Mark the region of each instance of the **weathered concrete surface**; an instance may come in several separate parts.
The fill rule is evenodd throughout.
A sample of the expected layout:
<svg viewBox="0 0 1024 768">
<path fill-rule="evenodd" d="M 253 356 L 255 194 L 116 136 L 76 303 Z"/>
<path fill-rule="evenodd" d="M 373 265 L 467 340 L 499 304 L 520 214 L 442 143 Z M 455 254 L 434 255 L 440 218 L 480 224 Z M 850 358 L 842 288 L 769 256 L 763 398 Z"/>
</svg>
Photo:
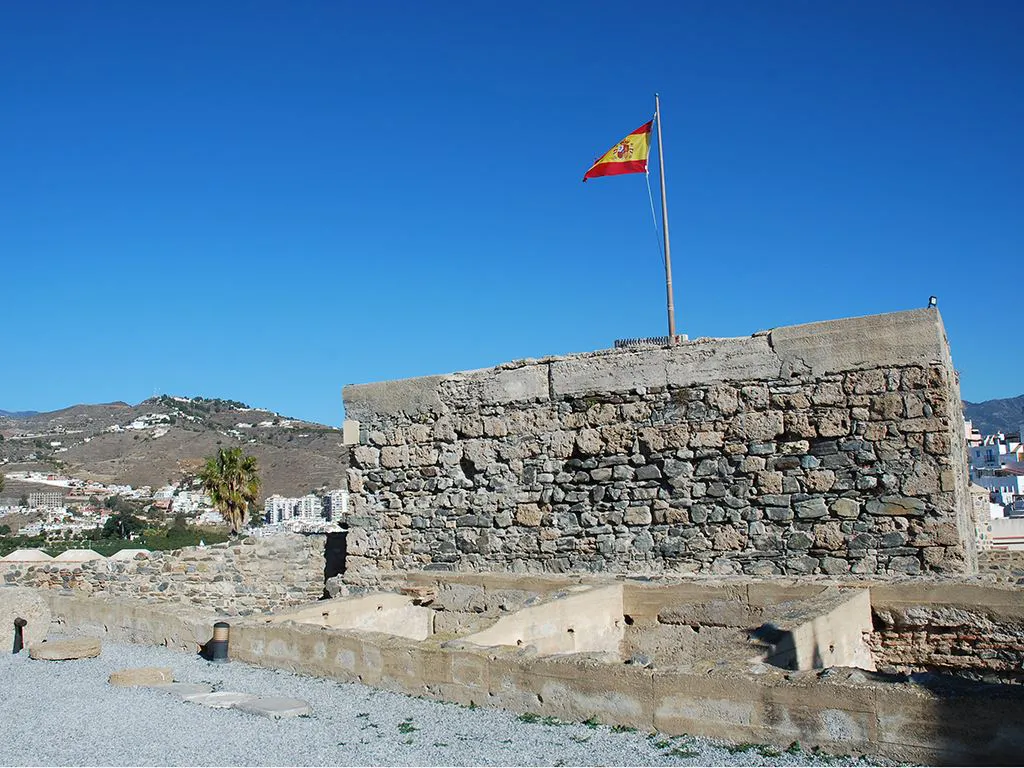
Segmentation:
<svg viewBox="0 0 1024 768">
<path fill-rule="evenodd" d="M 191 695 L 186 695 L 182 697 L 185 701 L 198 704 L 212 708 L 219 708 L 224 709 L 236 707 L 236 705 L 246 703 L 258 698 L 256 695 L 242 692 L 224 691 L 217 691 L 215 692 L 202 692 Z"/>
<path fill-rule="evenodd" d="M 346 416 L 350 419 L 362 421 L 371 413 L 379 409 L 402 412 L 411 415 L 432 410 L 440 405 L 437 386 L 444 376 L 427 376 L 365 385 L 359 389 L 346 394 Z"/>
<path fill-rule="evenodd" d="M 20 587 L 0 586 L 0 653 L 10 653 L 13 649 L 15 630 L 14 623 L 16 619 L 21 618 L 27 622 L 22 629 L 22 647 L 26 648 L 45 639 L 49 630 L 51 619 L 51 611 L 45 599 L 35 590 Z"/>
<path fill-rule="evenodd" d="M 380 593 L 359 597 L 320 601 L 308 607 L 281 612 L 267 619 L 271 624 L 288 621 L 342 629 L 354 629 L 395 635 L 415 640 L 423 640 L 433 633 L 434 611 L 414 605 L 413 597 L 388 593 Z"/>
<path fill-rule="evenodd" d="M 233 708 L 240 711 L 265 717 L 271 719 L 277 719 L 295 717 L 307 717 L 312 715 L 313 711 L 311 706 L 305 701 L 292 698 L 276 697 L 251 697 L 233 704 Z"/>
<path fill-rule="evenodd" d="M 56 661 L 92 658 L 101 655 L 101 641 L 97 638 L 72 638 L 46 641 L 33 644 L 29 649 L 30 658 L 37 660 L 49 660 Z"/>
<path fill-rule="evenodd" d="M 187 697 L 199 694 L 212 692 L 212 685 L 204 683 L 170 682 L 172 683 L 155 684 L 150 687 L 170 694 L 179 698 L 186 699 Z"/>
<path fill-rule="evenodd" d="M 47 601 L 52 612 L 54 626 L 58 631 L 97 637 L 108 637 L 115 641 L 161 645 L 172 649 L 194 653 L 212 637 L 212 624 L 220 618 L 214 612 L 182 606 L 165 606 L 162 610 L 159 606 L 140 601 L 122 600 L 100 600 L 39 590 L 39 594 Z"/>
<path fill-rule="evenodd" d="M 829 373 L 892 366 L 914 365 L 927 366 L 943 360 L 949 354 L 944 329 L 938 310 L 920 309 L 908 311 L 813 323 L 774 329 L 770 333 L 770 344 L 781 362 L 784 375 L 808 373 L 818 376 Z"/>
<path fill-rule="evenodd" d="M 872 613 L 869 589 L 842 590 L 831 587 L 812 599 L 790 606 L 785 611 L 774 613 L 769 625 L 782 636 L 774 642 L 765 660 L 770 663 L 787 669 L 808 670 L 832 667 L 856 667 L 874 671 L 875 665 L 864 637 L 872 632 Z"/>
<path fill-rule="evenodd" d="M 480 646 L 533 647 L 538 655 L 548 655 L 578 653 L 608 653 L 618 659 L 623 635 L 623 590 L 621 585 L 594 588 L 578 587 L 576 591 L 539 605 L 532 605 L 500 619 L 489 629 L 461 638 L 465 642 Z"/>
</svg>

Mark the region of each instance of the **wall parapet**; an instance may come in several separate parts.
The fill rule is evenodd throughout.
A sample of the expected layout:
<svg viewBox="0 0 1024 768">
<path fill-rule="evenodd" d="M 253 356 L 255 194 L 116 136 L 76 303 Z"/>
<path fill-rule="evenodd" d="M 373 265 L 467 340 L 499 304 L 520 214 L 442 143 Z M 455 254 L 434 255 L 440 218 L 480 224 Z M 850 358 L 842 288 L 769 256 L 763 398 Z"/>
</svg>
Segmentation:
<svg viewBox="0 0 1024 768">
<path fill-rule="evenodd" d="M 250 615 L 306 603 L 321 597 L 324 587 L 324 537 L 288 534 L 267 538 L 248 538 L 222 544 L 137 555 L 135 559 L 122 560 L 102 558 L 78 563 L 40 562 L 0 562 L 0 580 L 7 584 L 102 598 L 131 598 L 199 607 L 226 615 Z"/>
<path fill-rule="evenodd" d="M 940 315 L 929 309 L 779 328 L 738 339 L 702 339 L 669 347 L 613 350 L 509 363 L 490 369 L 344 388 L 346 416 L 359 421 L 366 440 L 350 451 L 349 579 L 370 572 L 428 567 L 472 570 L 641 572 L 864 575 L 959 574 L 976 571 L 974 522 L 968 497 L 959 389 Z"/>
</svg>

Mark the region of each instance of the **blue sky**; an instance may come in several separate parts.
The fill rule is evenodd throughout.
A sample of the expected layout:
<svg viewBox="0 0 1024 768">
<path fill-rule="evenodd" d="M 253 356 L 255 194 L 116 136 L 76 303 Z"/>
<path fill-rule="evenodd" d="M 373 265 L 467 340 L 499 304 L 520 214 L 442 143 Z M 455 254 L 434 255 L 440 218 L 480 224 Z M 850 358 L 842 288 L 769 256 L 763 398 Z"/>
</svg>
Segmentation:
<svg viewBox="0 0 1024 768">
<path fill-rule="evenodd" d="M 937 294 L 966 399 L 975 401 L 1024 392 L 1020 264 L 1024 231 L 1024 6 L 1021 2 L 689 1 L 659 3 L 337 2 L 66 2 L 0 4 L 0 265 L 5 323 L 0 408 L 50 410 L 79 402 L 138 401 L 157 393 L 226 397 L 324 423 L 340 424 L 342 385 L 490 366 L 507 360 L 605 348 L 617 338 L 665 334 L 664 276 L 642 175 L 579 181 L 593 159 L 653 114 L 653 92 L 661 92 L 678 330 L 692 337 L 745 335 L 775 326 L 921 307 Z"/>
</svg>

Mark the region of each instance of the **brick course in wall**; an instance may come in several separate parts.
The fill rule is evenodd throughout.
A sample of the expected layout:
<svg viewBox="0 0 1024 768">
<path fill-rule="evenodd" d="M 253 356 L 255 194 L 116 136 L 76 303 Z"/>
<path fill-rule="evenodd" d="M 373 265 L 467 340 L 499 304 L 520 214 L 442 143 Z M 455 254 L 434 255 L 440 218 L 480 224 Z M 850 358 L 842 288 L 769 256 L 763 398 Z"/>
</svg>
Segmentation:
<svg viewBox="0 0 1024 768">
<path fill-rule="evenodd" d="M 320 536 L 281 535 L 262 539 L 252 538 L 200 548 L 194 547 L 168 552 L 155 552 L 125 561 L 101 559 L 78 564 L 32 563 L 0 563 L 0 581 L 7 584 L 51 590 L 66 590 L 82 596 L 121 598 L 138 598 L 157 603 L 179 603 L 212 610 L 224 615 L 245 615 L 268 612 L 317 600 L 324 591 L 324 539 Z"/>
<path fill-rule="evenodd" d="M 933 309 L 777 329 L 748 338 L 700 340 L 674 347 L 608 352 L 507 364 L 488 370 L 345 388 L 346 415 L 359 422 L 362 444 L 351 447 L 348 477 L 351 499 L 347 579 L 355 581 L 374 572 L 425 568 L 562 572 L 585 571 L 657 573 L 885 575 L 973 573 L 976 569 L 975 534 L 967 481 L 959 389 L 939 315 Z"/>
</svg>

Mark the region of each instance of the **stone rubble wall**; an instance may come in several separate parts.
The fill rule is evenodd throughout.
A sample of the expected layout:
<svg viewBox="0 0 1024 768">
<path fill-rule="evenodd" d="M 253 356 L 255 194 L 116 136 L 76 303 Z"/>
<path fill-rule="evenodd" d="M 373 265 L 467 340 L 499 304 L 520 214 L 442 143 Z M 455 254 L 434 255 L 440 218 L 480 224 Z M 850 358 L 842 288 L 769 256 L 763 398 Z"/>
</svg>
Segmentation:
<svg viewBox="0 0 1024 768">
<path fill-rule="evenodd" d="M 265 538 L 254 538 L 203 547 L 192 547 L 170 552 L 154 552 L 124 561 L 103 559 L 77 563 L 0 563 L 0 579 L 5 584 L 49 590 L 63 590 L 75 595 L 112 598 L 135 598 L 157 603 L 177 603 L 210 610 L 226 616 L 262 613 L 307 603 L 321 598 L 324 587 L 324 537 L 288 534 Z"/>
<path fill-rule="evenodd" d="M 1024 683 L 1024 609 L 1019 600 L 1019 592 L 1012 588 L 965 583 L 959 587 L 904 583 L 892 585 L 891 590 L 873 590 L 873 630 L 867 640 L 877 666 L 881 670 L 908 672 L 925 670 L 973 676 L 993 682 Z"/>
<path fill-rule="evenodd" d="M 775 329 L 748 338 L 699 340 L 671 347 L 621 350 L 511 363 L 479 371 L 345 387 L 346 416 L 359 422 L 360 444 L 351 447 L 347 477 L 351 494 L 346 579 L 354 584 L 382 572 L 423 569 L 658 573 L 883 575 L 975 573 L 976 567 L 975 523 L 969 496 L 959 387 L 940 316 L 936 310 L 920 310 Z"/>
</svg>

